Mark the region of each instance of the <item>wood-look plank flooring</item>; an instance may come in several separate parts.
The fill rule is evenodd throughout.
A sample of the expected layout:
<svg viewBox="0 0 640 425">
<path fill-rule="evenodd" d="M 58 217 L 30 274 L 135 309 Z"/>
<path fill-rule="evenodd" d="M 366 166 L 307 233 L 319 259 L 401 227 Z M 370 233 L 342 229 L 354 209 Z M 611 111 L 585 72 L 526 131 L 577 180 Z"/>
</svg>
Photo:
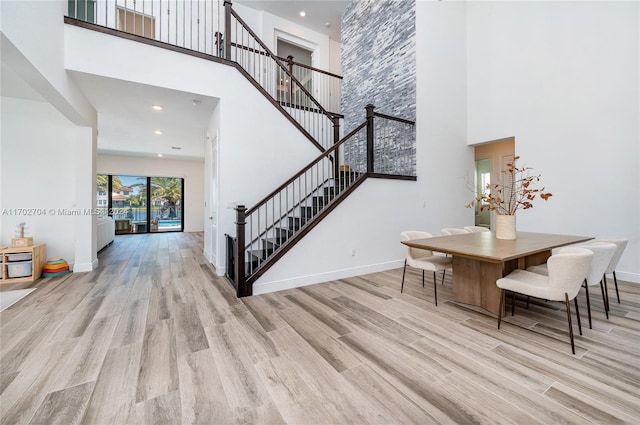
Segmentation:
<svg viewBox="0 0 640 425">
<path fill-rule="evenodd" d="M 495 317 L 481 310 L 451 301 L 451 275 L 438 288 L 439 306 L 434 305 L 430 278 L 422 289 L 420 272 L 408 269 L 404 295 L 399 292 L 402 268 L 238 300 L 229 284 L 218 276 L 202 256 L 203 234 L 122 235 L 99 255 L 100 265 L 95 271 L 36 281 L 37 290 L 0 314 L 0 424 L 385 424 L 414 423 L 595 424 L 640 423 L 640 285 L 619 281 L 622 303 L 618 304 L 612 287 L 610 320 L 606 320 L 600 293 L 591 292 L 593 329 L 588 328 L 585 299 L 581 293 L 583 336 L 576 334 L 576 355 L 571 355 L 565 314 L 560 303 L 534 301 L 527 311 L 518 299 L 515 317 L 508 315 L 498 331 Z M 29 287 L 30 284 L 3 284 L 0 291 Z"/>
</svg>

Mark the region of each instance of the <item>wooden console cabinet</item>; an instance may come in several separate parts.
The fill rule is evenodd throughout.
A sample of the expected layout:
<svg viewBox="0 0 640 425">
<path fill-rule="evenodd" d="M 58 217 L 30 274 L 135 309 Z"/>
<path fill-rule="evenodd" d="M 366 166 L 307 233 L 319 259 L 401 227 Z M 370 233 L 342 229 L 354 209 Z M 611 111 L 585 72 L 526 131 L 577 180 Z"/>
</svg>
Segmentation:
<svg viewBox="0 0 640 425">
<path fill-rule="evenodd" d="M 46 262 L 46 244 L 40 244 L 31 246 L 6 248 L 0 251 L 0 255 L 2 256 L 2 267 L 0 283 L 13 283 L 27 281 L 34 281 L 41 277 L 43 267 Z M 31 275 L 23 277 L 9 277 L 8 268 L 8 259 L 9 254 L 19 254 L 22 253 L 31 253 Z"/>
</svg>

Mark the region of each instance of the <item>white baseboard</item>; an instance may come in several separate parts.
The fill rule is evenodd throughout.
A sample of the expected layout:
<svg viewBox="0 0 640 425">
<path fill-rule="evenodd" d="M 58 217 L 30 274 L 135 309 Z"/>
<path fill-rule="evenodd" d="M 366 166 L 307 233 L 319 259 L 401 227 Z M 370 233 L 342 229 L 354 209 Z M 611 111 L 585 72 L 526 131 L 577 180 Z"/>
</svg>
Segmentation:
<svg viewBox="0 0 640 425">
<path fill-rule="evenodd" d="M 640 283 L 640 274 L 634 273 L 624 272 L 620 271 L 616 271 L 616 276 L 618 280 L 635 283 Z M 612 282 L 613 278 L 612 275 L 608 275 L 606 280 L 611 280 Z"/>
<path fill-rule="evenodd" d="M 322 273 L 275 281 L 267 281 L 263 282 L 259 280 L 253 286 L 253 294 L 256 295 L 294 288 L 324 282 L 372 273 L 402 267 L 403 265 L 403 260 L 397 260 L 388 262 Z M 629 282 L 640 283 L 640 275 L 635 273 L 621 272 L 616 271 L 617 279 Z M 224 276 L 224 270 L 220 270 L 216 269 L 220 276 Z M 612 275 L 607 278 L 612 280 Z"/>
<path fill-rule="evenodd" d="M 213 255 L 210 251 L 206 250 L 204 250 L 204 255 L 207 260 L 208 261 L 213 265 L 216 272 L 216 275 L 220 276 L 224 276 L 226 269 L 226 267 L 220 266 L 217 265 L 217 256 Z"/>
<path fill-rule="evenodd" d="M 304 286 L 324 282 L 372 273 L 402 267 L 405 260 L 396 260 L 388 262 L 375 264 L 347 269 L 333 271 L 311 275 L 301 276 L 283 280 L 262 282 L 259 280 L 253 286 L 253 294 L 256 295 Z"/>
<path fill-rule="evenodd" d="M 226 267 L 219 267 L 221 268 L 215 267 L 215 263 L 214 266 L 216 273 L 217 276 L 224 276 L 226 272 Z"/>
<path fill-rule="evenodd" d="M 206 249 L 204 249 L 203 253 L 208 262 L 212 264 L 215 264 L 214 259 L 214 257 L 210 251 Z"/>
<path fill-rule="evenodd" d="M 71 266 L 71 269 L 75 272 L 89 272 L 94 270 L 98 265 L 98 259 L 94 259 L 91 263 L 76 263 Z"/>
</svg>

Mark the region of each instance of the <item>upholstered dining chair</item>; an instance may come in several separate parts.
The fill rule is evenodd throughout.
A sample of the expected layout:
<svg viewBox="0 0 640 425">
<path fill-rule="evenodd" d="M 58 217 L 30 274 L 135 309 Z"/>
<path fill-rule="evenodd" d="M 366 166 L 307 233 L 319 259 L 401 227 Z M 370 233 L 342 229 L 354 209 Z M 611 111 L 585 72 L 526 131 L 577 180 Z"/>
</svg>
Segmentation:
<svg viewBox="0 0 640 425">
<path fill-rule="evenodd" d="M 437 294 L 436 273 L 443 272 L 443 282 L 444 280 L 444 274 L 447 269 L 452 269 L 452 258 L 436 255 L 434 255 L 432 251 L 413 248 L 403 244 L 405 251 L 405 258 L 402 281 L 401 288 L 401 293 L 403 292 L 406 269 L 407 265 L 422 270 L 422 282 L 423 288 L 425 283 L 425 271 L 429 271 L 433 272 L 434 288 L 434 297 L 436 307 L 437 305 Z M 419 239 L 431 238 L 433 236 L 430 233 L 422 231 L 406 231 L 401 233 L 401 240 L 405 241 Z"/>
<path fill-rule="evenodd" d="M 607 292 L 607 285 L 606 274 L 613 274 L 615 288 L 616 292 L 617 302 L 620 303 L 620 298 L 618 288 L 617 279 L 616 275 L 615 270 L 620 259 L 628 243 L 628 239 L 619 237 L 610 237 L 608 238 L 602 238 L 596 239 L 592 242 L 601 242 L 612 243 L 616 245 L 616 251 L 607 268 L 603 277 L 604 281 L 604 287 Z"/>
<path fill-rule="evenodd" d="M 609 266 L 611 260 L 616 250 L 616 245 L 611 243 L 599 242 L 593 242 L 586 245 L 580 245 L 580 248 L 590 249 L 593 253 L 593 256 L 589 270 L 583 284 L 586 292 L 586 298 L 588 310 L 589 328 L 592 329 L 592 323 L 590 305 L 590 301 L 589 286 L 599 285 L 601 290 L 606 317 L 608 319 L 608 314 L 609 306 L 608 297 L 603 286 L 604 274 L 605 269 Z M 527 268 L 527 271 L 542 274 L 548 276 L 548 269 L 547 264 L 543 264 Z"/>
<path fill-rule="evenodd" d="M 490 229 L 480 226 L 464 226 L 464 229 L 468 231 L 469 232 L 473 233 L 486 232 L 490 232 Z"/>
<path fill-rule="evenodd" d="M 579 331 L 582 335 L 577 296 L 580 288 L 587 275 L 594 255 L 592 251 L 584 248 L 567 247 L 562 249 L 557 254 L 550 256 L 547 262 L 549 275 L 547 276 L 519 269 L 515 270 L 503 278 L 497 279 L 496 284 L 501 290 L 498 320 L 498 328 L 499 330 L 504 306 L 505 290 L 551 301 L 564 301 L 567 312 L 567 316 L 572 353 L 575 354 L 575 349 L 571 317 L 570 300 L 574 300 Z"/>
<path fill-rule="evenodd" d="M 441 231 L 442 235 L 447 236 L 472 233 L 471 232 L 465 229 L 461 228 L 442 228 Z"/>
</svg>

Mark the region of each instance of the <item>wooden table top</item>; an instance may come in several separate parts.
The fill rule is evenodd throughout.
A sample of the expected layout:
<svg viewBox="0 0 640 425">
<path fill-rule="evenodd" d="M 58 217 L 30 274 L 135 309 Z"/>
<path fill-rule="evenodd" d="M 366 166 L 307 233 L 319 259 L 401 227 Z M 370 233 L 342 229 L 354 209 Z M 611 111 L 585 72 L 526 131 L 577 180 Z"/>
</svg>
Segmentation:
<svg viewBox="0 0 640 425">
<path fill-rule="evenodd" d="M 481 232 L 459 235 L 445 236 L 404 241 L 402 243 L 413 248 L 430 250 L 493 263 L 498 263 L 550 250 L 550 249 L 587 241 L 594 237 L 523 232 L 517 232 L 517 238 L 513 240 L 496 239 L 495 232 Z"/>
</svg>

